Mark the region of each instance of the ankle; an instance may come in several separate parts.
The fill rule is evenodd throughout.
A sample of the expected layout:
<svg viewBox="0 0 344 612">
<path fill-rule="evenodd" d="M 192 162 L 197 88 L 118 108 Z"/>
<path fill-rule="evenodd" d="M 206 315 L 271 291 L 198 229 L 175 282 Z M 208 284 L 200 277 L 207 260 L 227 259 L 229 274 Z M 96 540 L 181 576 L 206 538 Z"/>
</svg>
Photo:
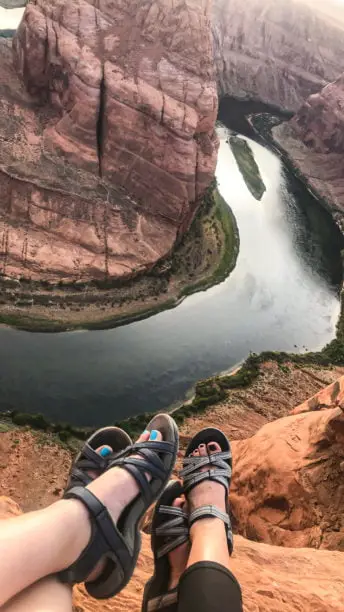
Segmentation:
<svg viewBox="0 0 344 612">
<path fill-rule="evenodd" d="M 203 518 L 196 521 L 193 524 L 190 529 L 190 539 L 192 542 L 196 539 L 209 540 L 213 540 L 219 537 L 222 539 L 225 532 L 225 526 L 222 520 L 215 517 L 211 517 L 207 518 Z"/>
<path fill-rule="evenodd" d="M 170 591 L 174 589 L 178 586 L 182 573 L 180 572 L 171 572 L 169 582 L 168 590 Z"/>
<path fill-rule="evenodd" d="M 88 511 L 80 501 L 72 499 L 66 500 L 62 499 L 45 510 L 56 515 L 56 523 L 64 525 L 63 536 L 59 538 L 60 548 L 60 554 L 56 556 L 57 561 L 57 566 L 52 569 L 51 573 L 59 572 L 68 567 L 77 560 L 81 553 L 86 548 L 91 536 L 91 524 Z"/>
</svg>

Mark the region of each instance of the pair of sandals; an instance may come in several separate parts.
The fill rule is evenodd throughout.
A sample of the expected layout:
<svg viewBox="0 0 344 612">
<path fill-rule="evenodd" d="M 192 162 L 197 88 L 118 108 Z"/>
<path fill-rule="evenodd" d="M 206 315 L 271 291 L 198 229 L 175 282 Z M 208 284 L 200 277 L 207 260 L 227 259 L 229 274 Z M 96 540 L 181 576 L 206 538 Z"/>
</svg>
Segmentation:
<svg viewBox="0 0 344 612">
<path fill-rule="evenodd" d="M 155 562 L 155 573 L 145 590 L 143 610 L 151 609 L 151 601 L 167 592 L 169 574 L 168 553 L 187 540 L 189 527 L 195 521 L 208 516 L 216 516 L 226 523 L 230 553 L 232 549 L 232 538 L 229 517 L 213 506 L 200 507 L 188 517 L 181 509 L 172 507 L 173 500 L 182 493 L 181 484 L 173 482 L 168 485 L 176 461 L 178 449 L 178 429 L 173 419 L 165 413 L 154 417 L 147 427 L 147 431 L 159 430 L 162 436 L 162 441 L 151 440 L 134 444 L 128 435 L 121 429 L 114 427 L 101 428 L 89 438 L 75 459 L 64 494 L 64 499 L 77 499 L 87 508 L 91 522 L 91 535 L 89 543 L 76 561 L 59 575 L 60 581 L 71 584 L 85 582 L 86 589 L 90 595 L 98 599 L 109 598 L 119 593 L 129 581 L 134 571 L 141 546 L 140 523 L 147 509 L 160 498 L 154 514 L 152 542 Z M 185 493 L 204 480 L 214 480 L 221 483 L 228 492 L 231 474 L 231 458 L 229 442 L 221 431 L 207 428 L 194 437 L 187 450 L 182 473 Z M 133 501 L 124 508 L 118 521 L 114 523 L 107 509 L 87 487 L 89 483 L 111 468 L 117 466 L 128 471 L 136 481 L 139 492 Z M 188 457 L 202 443 L 206 444 L 211 441 L 219 442 L 222 452 L 203 457 Z M 104 567 L 96 580 L 87 582 L 87 578 L 101 560 L 105 560 Z M 113 450 L 105 457 L 95 451 L 102 445 L 110 446 Z M 207 466 L 212 469 L 202 471 Z"/>
</svg>

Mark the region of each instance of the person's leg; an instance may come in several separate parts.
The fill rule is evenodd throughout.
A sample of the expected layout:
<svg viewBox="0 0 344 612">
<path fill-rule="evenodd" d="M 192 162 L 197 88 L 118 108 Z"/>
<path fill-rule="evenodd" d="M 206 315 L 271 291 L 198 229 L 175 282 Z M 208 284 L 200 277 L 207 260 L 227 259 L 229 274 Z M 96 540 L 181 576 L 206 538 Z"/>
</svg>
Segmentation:
<svg viewBox="0 0 344 612">
<path fill-rule="evenodd" d="M 229 569 L 230 565 L 230 558 L 224 522 L 217 518 L 211 517 L 197 521 L 192 525 L 190 530 L 191 550 L 188 561 L 188 567 L 200 561 L 212 561 L 220 564 Z M 226 514 L 226 508 L 224 487 L 219 483 L 212 481 L 204 481 L 197 485 L 188 495 L 189 509 L 190 513 L 202 506 L 211 505 L 215 506 Z M 210 442 L 207 448 L 205 444 L 201 444 L 197 450 L 192 453 L 196 456 L 203 456 L 221 451 L 220 446 L 214 442 Z"/>
<path fill-rule="evenodd" d="M 91 525 L 88 512 L 82 503 L 77 500 L 60 500 L 48 508 L 0 522 L 0 549 L 3 553 L 0 557 L 0 607 L 23 590 L 47 576 L 58 573 L 72 564 L 88 544 L 91 534 Z M 102 502 L 107 508 L 114 522 L 117 521 L 123 509 L 138 494 L 138 486 L 133 477 L 125 470 L 115 467 L 105 473 L 87 486 Z M 148 441 L 149 433 L 141 435 L 140 441 Z"/>
<path fill-rule="evenodd" d="M 55 576 L 48 576 L 30 586 L 7 602 L 1 612 L 72 612 L 72 589 L 68 584 L 64 584 Z M 106 448 L 108 453 L 112 451 L 111 447 L 103 445 L 96 450 L 100 455 Z M 90 470 L 90 475 L 95 478 L 98 476 Z"/>
<path fill-rule="evenodd" d="M 241 590 L 238 582 L 230 570 L 230 558 L 226 532 L 224 523 L 220 519 L 213 517 L 196 521 L 191 527 L 190 531 L 191 549 L 187 563 L 187 568 L 180 580 L 178 600 L 178 612 L 223 612 L 224 605 L 229 612 L 242 612 L 242 603 Z M 202 506 L 213 505 L 226 514 L 226 494 L 222 485 L 213 481 L 205 481 L 200 483 L 189 492 L 187 496 L 190 513 Z M 216 442 L 210 442 L 207 446 L 203 443 L 194 452 L 194 456 L 203 456 L 221 451 L 221 447 Z"/>
<path fill-rule="evenodd" d="M 72 612 L 72 590 L 70 586 L 62 583 L 54 576 L 49 576 L 32 585 L 17 595 L 1 608 L 1 612 Z"/>
<path fill-rule="evenodd" d="M 178 595 L 178 612 L 224 612 L 242 612 L 242 599 L 240 586 L 235 577 L 226 567 L 219 563 L 208 561 L 199 561 L 188 567 L 180 579 Z"/>
<path fill-rule="evenodd" d="M 166 592 L 152 599 L 142 608 L 150 612 L 223 612 L 224 608 L 230 612 L 242 612 L 242 603 L 241 590 L 238 582 L 230 570 L 230 559 L 226 531 L 222 521 L 214 517 L 197 521 L 192 526 L 190 530 L 191 549 L 189 544 L 184 544 L 168 554 L 169 566 L 169 580 Z M 207 505 L 214 505 L 226 513 L 225 495 L 223 486 L 215 482 L 206 481 L 197 485 L 187 496 L 187 503 L 181 498 L 177 498 L 172 505 L 182 507 L 190 513 L 200 506 Z M 201 445 L 193 454 L 197 456 L 202 456 L 222 451 L 217 443 L 210 442 L 207 447 Z M 178 596 L 173 592 L 178 587 Z"/>
</svg>

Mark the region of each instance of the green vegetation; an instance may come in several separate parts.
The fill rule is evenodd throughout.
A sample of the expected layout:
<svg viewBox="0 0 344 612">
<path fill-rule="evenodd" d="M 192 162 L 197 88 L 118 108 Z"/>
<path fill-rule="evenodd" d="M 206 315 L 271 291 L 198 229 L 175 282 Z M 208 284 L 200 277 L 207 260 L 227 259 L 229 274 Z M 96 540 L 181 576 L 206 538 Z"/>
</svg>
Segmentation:
<svg viewBox="0 0 344 612">
<path fill-rule="evenodd" d="M 247 187 L 255 199 L 259 201 L 261 200 L 266 188 L 262 179 L 259 168 L 256 162 L 252 151 L 247 141 L 241 138 L 232 135 L 229 140 L 231 148 L 239 168 Z"/>
<path fill-rule="evenodd" d="M 207 193 L 204 198 L 210 198 L 210 205 L 214 210 L 214 214 L 219 223 L 224 235 L 224 242 L 222 246 L 222 256 L 218 266 L 212 275 L 198 281 L 185 287 L 180 294 L 180 298 L 185 297 L 201 290 L 205 290 L 225 280 L 235 267 L 239 251 L 239 233 L 235 217 L 230 207 L 222 197 L 214 185 Z"/>
</svg>

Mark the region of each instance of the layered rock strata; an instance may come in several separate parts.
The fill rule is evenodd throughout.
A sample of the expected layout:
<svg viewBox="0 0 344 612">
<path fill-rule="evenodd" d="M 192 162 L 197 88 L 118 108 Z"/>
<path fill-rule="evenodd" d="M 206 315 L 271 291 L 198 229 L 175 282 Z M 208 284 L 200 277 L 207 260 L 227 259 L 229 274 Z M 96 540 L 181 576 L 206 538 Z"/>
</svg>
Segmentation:
<svg viewBox="0 0 344 612">
<path fill-rule="evenodd" d="M 124 277 L 149 268 L 171 251 L 177 239 L 189 226 L 197 207 L 197 201 L 213 178 L 217 154 L 217 140 L 214 129 L 217 112 L 217 96 L 213 73 L 212 46 L 208 2 L 133 0 L 129 3 L 104 1 L 96 4 L 86 0 L 45 2 L 38 0 L 28 4 L 14 41 L 14 60 L 20 83 L 13 74 L 8 48 L 2 42 L 2 55 L 7 61 L 2 65 L 0 126 L 4 147 L 0 154 L 1 181 L 5 195 L 1 203 L 0 234 L 3 273 L 43 279 Z"/>
</svg>

